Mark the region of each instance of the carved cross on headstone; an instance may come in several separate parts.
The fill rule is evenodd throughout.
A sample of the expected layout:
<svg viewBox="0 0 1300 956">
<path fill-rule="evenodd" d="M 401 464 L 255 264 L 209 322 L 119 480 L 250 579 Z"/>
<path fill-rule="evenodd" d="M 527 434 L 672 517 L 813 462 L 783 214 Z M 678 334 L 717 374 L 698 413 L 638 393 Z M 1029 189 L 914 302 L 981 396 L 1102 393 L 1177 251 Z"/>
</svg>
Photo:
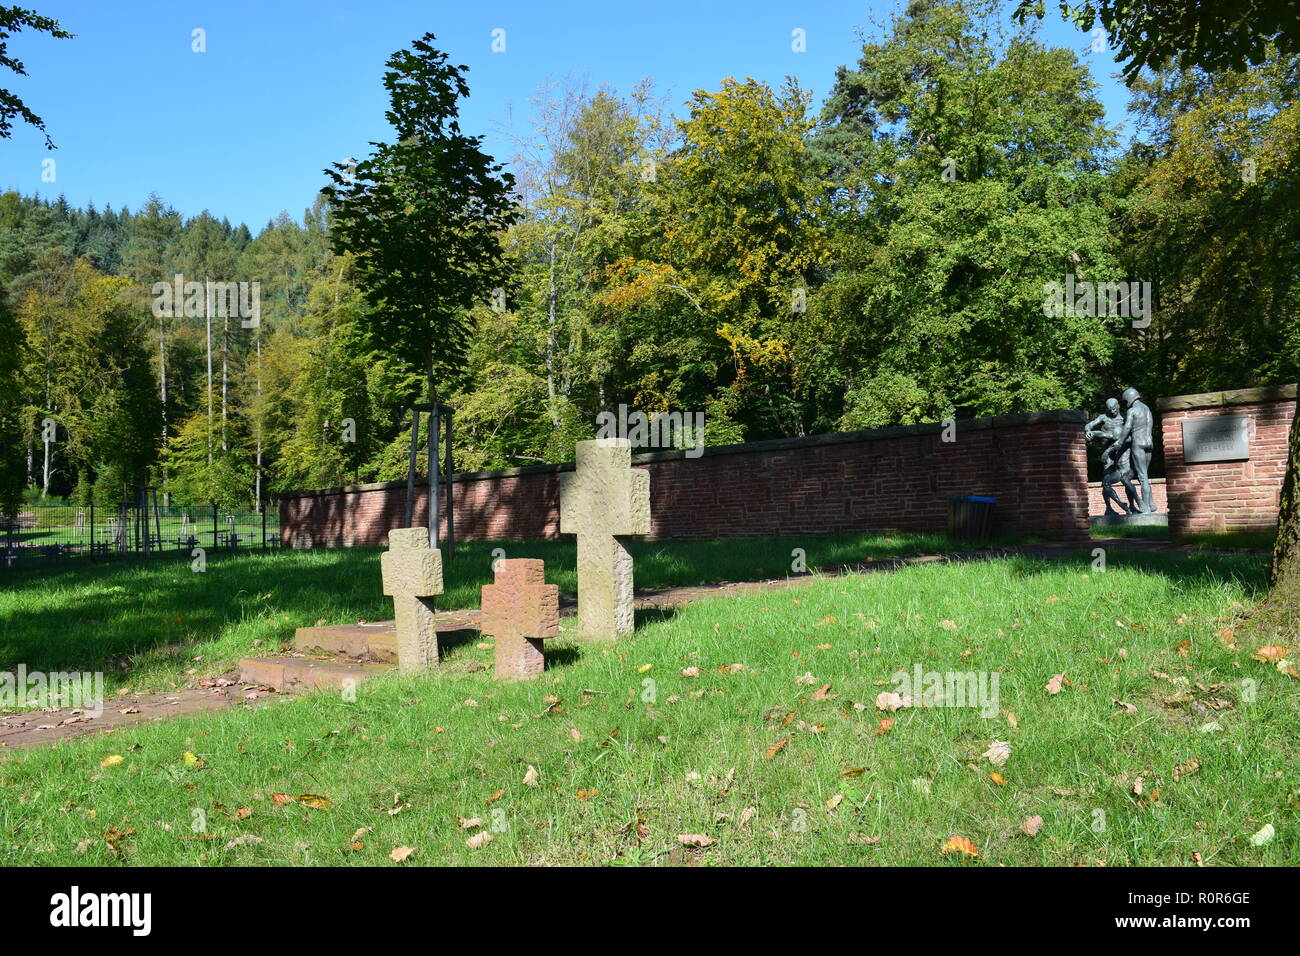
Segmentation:
<svg viewBox="0 0 1300 956">
<path fill-rule="evenodd" d="M 396 639 L 399 670 L 404 673 L 420 672 L 438 661 L 439 653 L 434 618 L 434 596 L 444 592 L 440 551 L 429 547 L 427 527 L 389 530 L 389 550 L 381 554 L 381 570 L 384 594 L 393 597 L 396 626 Z"/>
<path fill-rule="evenodd" d="M 561 533 L 577 535 L 578 597 L 578 637 L 590 639 L 612 640 L 633 631 L 633 559 L 620 537 L 650 534 L 649 471 L 631 468 L 631 443 L 626 439 L 604 438 L 576 443 L 576 472 L 560 475 Z"/>
<path fill-rule="evenodd" d="M 558 586 L 544 584 L 544 562 L 540 559 L 500 559 L 494 565 L 495 579 L 493 584 L 483 586 L 481 593 L 481 633 L 495 637 L 495 673 L 499 680 L 532 679 L 544 671 L 543 641 L 558 634 Z"/>
</svg>

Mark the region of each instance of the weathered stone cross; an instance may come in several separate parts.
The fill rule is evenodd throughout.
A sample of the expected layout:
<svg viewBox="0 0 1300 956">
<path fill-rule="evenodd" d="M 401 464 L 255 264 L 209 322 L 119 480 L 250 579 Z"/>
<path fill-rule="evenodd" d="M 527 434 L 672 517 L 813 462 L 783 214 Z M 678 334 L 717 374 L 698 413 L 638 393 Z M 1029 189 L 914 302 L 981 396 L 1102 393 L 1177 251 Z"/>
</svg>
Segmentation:
<svg viewBox="0 0 1300 956">
<path fill-rule="evenodd" d="M 495 674 L 499 680 L 531 679 L 541 675 L 544 669 L 543 641 L 558 634 L 558 586 L 544 584 L 544 562 L 540 559 L 501 559 L 495 563 L 495 582 L 481 589 L 481 633 L 495 637 Z"/>
<path fill-rule="evenodd" d="M 381 554 L 381 570 L 384 594 L 393 597 L 396 626 L 396 639 L 399 670 L 404 673 L 419 672 L 438 662 L 439 654 L 434 618 L 434 596 L 444 592 L 440 550 L 430 548 L 427 527 L 389 530 L 389 550 Z"/>
<path fill-rule="evenodd" d="M 631 443 L 627 439 L 603 438 L 576 443 L 576 472 L 560 475 L 561 533 L 577 535 L 578 597 L 578 637 L 610 641 L 633 631 L 633 559 L 620 537 L 651 533 L 649 472 L 631 468 Z"/>
</svg>

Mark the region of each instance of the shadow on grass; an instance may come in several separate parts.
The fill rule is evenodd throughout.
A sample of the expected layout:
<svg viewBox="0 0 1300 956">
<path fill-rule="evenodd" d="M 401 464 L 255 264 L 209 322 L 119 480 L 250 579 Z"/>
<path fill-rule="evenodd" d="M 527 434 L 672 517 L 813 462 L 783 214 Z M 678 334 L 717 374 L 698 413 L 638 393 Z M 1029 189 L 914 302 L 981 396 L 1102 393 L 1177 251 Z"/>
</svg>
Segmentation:
<svg viewBox="0 0 1300 956">
<path fill-rule="evenodd" d="M 378 548 L 230 554 L 210 552 L 205 573 L 192 572 L 188 555 L 168 555 L 127 562 L 74 562 L 0 572 L 0 669 L 23 664 L 33 670 L 99 669 L 120 674 L 147 657 L 175 673 L 194 667 L 195 647 L 208 644 L 207 659 L 230 659 L 290 639 L 299 626 L 391 619 L 393 605 L 381 592 Z M 838 535 L 693 542 L 634 541 L 637 586 L 656 588 L 782 576 L 789 572 L 794 549 L 801 549 L 808 568 L 964 548 L 939 535 L 899 534 Z M 575 546 L 572 540 L 522 542 L 464 542 L 444 567 L 445 593 L 436 602 L 441 609 L 477 608 L 480 585 L 491 582 L 494 549 L 503 548 L 507 557 L 537 557 L 547 561 L 546 579 L 571 596 L 576 590 Z M 1267 559 L 1263 555 L 1214 553 L 1158 554 L 1114 551 L 1107 556 L 1111 566 L 1141 569 L 1190 584 L 1227 579 L 1239 580 L 1249 593 L 1263 595 Z M 1007 558 L 1024 574 L 1036 574 L 1061 563 L 1026 557 Z M 672 616 L 672 608 L 638 611 L 637 627 Z M 1089 568 L 1091 553 L 1082 549 L 1063 559 Z"/>
<path fill-rule="evenodd" d="M 1207 552 L 1201 553 L 1132 551 L 1113 549 L 1107 553 L 1105 567 L 1109 570 L 1125 569 L 1160 575 L 1180 584 L 1197 587 L 1225 581 L 1236 581 L 1252 599 L 1261 599 L 1267 591 L 1268 558 L 1262 554 Z M 1004 559 L 1018 574 L 1033 575 L 1061 570 L 1062 565 L 1076 565 L 1083 570 L 1092 570 L 1095 557 L 1089 549 L 1064 554 L 1060 558 L 1048 559 L 1027 555 L 1015 555 Z"/>
</svg>

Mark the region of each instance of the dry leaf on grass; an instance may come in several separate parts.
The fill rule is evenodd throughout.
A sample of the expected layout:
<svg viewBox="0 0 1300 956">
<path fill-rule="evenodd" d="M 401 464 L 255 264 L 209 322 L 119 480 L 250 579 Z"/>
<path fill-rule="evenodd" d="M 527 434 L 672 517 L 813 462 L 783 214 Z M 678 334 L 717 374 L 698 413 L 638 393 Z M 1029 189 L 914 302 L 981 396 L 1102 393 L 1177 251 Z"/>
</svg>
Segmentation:
<svg viewBox="0 0 1300 956">
<path fill-rule="evenodd" d="M 690 846 L 703 848 L 711 846 L 716 842 L 713 839 L 703 834 L 679 834 L 676 838 L 679 843 L 685 846 Z"/>
<path fill-rule="evenodd" d="M 1046 685 L 1045 689 L 1049 695 L 1056 695 L 1061 691 L 1065 676 L 1062 672 L 1053 676 Z"/>
<path fill-rule="evenodd" d="M 1005 765 L 1011 753 L 1010 744 L 1005 742 L 994 740 L 982 756 L 986 758 L 995 766 L 1001 766 Z"/>
<path fill-rule="evenodd" d="M 1020 830 L 1030 837 L 1036 837 L 1044 823 L 1043 817 L 1036 815 L 1028 818 L 1020 825 Z"/>
<path fill-rule="evenodd" d="M 978 850 L 971 840 L 963 836 L 958 835 L 954 835 L 942 845 L 941 850 L 942 854 L 960 853 L 965 856 L 973 857 L 978 857 Z"/>
<path fill-rule="evenodd" d="M 405 846 L 400 846 L 393 849 L 390 854 L 390 859 L 396 863 L 401 863 L 411 856 L 415 852 L 414 848 Z"/>
<path fill-rule="evenodd" d="M 523 784 L 527 786 L 538 786 L 539 776 L 538 772 L 534 766 L 529 765 L 523 779 Z"/>
<path fill-rule="evenodd" d="M 494 839 L 494 835 L 487 831 L 482 831 L 468 838 L 466 842 L 467 847 L 473 850 L 479 849 Z"/>
<path fill-rule="evenodd" d="M 771 759 L 787 746 L 789 739 L 785 738 L 768 748 L 765 755 L 765 759 Z"/>
</svg>

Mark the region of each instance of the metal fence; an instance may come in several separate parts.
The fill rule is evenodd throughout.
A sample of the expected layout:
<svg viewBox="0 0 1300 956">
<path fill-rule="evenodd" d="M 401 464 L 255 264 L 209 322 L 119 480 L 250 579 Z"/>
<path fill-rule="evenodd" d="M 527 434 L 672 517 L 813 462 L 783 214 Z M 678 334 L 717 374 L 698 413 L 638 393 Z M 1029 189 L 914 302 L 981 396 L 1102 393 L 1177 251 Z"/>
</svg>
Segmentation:
<svg viewBox="0 0 1300 956">
<path fill-rule="evenodd" d="M 145 556 L 158 553 L 190 552 L 197 547 L 214 550 L 268 549 L 280 547 L 278 511 L 269 507 L 260 513 L 232 511 L 212 505 L 194 507 L 146 505 L 125 502 L 116 506 L 42 503 L 24 504 L 13 518 L 0 518 L 0 568 L 20 566 L 35 560 L 63 558 Z"/>
</svg>

